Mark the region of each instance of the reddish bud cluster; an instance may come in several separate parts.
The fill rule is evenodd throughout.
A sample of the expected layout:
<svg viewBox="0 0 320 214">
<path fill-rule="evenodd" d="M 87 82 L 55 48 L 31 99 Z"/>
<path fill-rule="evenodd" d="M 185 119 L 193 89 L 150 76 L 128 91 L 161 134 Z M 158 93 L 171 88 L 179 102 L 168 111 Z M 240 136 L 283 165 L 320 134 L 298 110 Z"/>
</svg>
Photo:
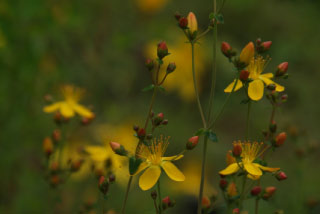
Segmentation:
<svg viewBox="0 0 320 214">
<path fill-rule="evenodd" d="M 241 70 L 239 75 L 239 79 L 244 82 L 248 80 L 249 76 L 250 72 L 249 74 L 249 71 L 245 70 Z"/>
<path fill-rule="evenodd" d="M 252 188 L 251 191 L 251 195 L 256 196 L 260 194 L 262 190 L 263 189 L 259 186 L 256 186 Z"/>
<path fill-rule="evenodd" d="M 275 139 L 275 146 L 277 147 L 281 147 L 279 146 L 283 145 L 286 140 L 287 136 L 286 132 L 282 132 L 278 134 Z"/>
<path fill-rule="evenodd" d="M 268 187 L 266 187 L 263 194 L 262 198 L 266 200 L 267 200 L 273 196 L 276 190 L 276 187 L 272 186 Z"/>
<path fill-rule="evenodd" d="M 280 64 L 279 64 L 277 68 L 276 75 L 278 77 L 283 76 L 285 73 L 286 75 L 286 73 L 288 69 L 288 62 L 284 62 Z"/>
<path fill-rule="evenodd" d="M 230 59 L 232 57 L 236 55 L 236 52 L 232 50 L 232 48 L 229 43 L 225 42 L 222 42 L 221 47 L 221 51 L 224 55 Z"/>
<path fill-rule="evenodd" d="M 276 176 L 277 180 L 282 181 L 282 180 L 286 180 L 287 179 L 287 175 L 282 171 L 281 171 L 277 173 Z"/>
<path fill-rule="evenodd" d="M 166 42 L 162 41 L 159 43 L 158 43 L 157 48 L 157 52 L 158 58 L 161 60 L 162 59 L 169 54 L 168 52 L 168 48 Z"/>
<path fill-rule="evenodd" d="M 189 150 L 190 150 L 194 149 L 197 145 L 199 141 L 199 136 L 194 136 L 190 138 L 189 138 L 187 143 L 186 145 L 186 149 Z"/>
<path fill-rule="evenodd" d="M 166 197 L 162 199 L 162 206 L 163 210 L 167 210 L 165 209 L 170 208 L 174 207 L 175 203 L 175 201 L 171 200 L 169 196 L 166 196 Z"/>
<path fill-rule="evenodd" d="M 258 53 L 262 53 L 267 51 L 271 48 L 272 42 L 273 41 L 268 41 L 262 42 L 262 41 L 259 37 L 256 41 L 256 49 Z"/>
</svg>

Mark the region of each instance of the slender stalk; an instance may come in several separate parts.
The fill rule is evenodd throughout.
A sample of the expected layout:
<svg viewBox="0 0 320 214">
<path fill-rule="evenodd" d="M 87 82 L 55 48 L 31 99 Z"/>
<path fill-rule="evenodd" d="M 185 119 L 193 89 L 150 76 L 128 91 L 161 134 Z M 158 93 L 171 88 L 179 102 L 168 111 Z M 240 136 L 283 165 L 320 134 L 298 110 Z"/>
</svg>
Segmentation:
<svg viewBox="0 0 320 214">
<path fill-rule="evenodd" d="M 200 188 L 199 192 L 198 203 L 197 213 L 200 214 L 202 213 L 202 203 L 203 193 L 204 185 L 205 169 L 206 160 L 207 144 L 208 138 L 206 135 L 204 138 L 203 152 L 202 155 L 202 159 L 201 176 Z"/>
<path fill-rule="evenodd" d="M 239 205 L 240 211 L 242 211 L 243 206 L 243 202 L 245 194 L 245 188 L 247 180 L 247 176 L 245 175 L 243 175 L 243 176 L 242 191 L 240 196 Z"/>
<path fill-rule="evenodd" d="M 257 198 L 255 202 L 255 214 L 258 214 L 259 206 L 259 198 Z"/>
<path fill-rule="evenodd" d="M 215 88 L 216 84 L 216 78 L 217 68 L 216 64 L 217 48 L 217 37 L 218 29 L 217 22 L 215 22 L 213 30 L 213 56 L 212 69 L 211 86 L 209 102 L 208 111 L 208 120 L 210 124 L 212 108 L 214 99 Z M 213 1 L 214 6 L 213 8 L 213 12 L 216 13 L 216 7 L 217 9 L 216 0 Z"/>
<path fill-rule="evenodd" d="M 195 68 L 194 55 L 194 42 L 191 42 L 192 58 L 192 68 L 193 80 L 195 93 L 197 101 L 198 107 L 202 121 L 203 125 L 203 126 L 205 129 L 207 125 L 205 117 L 203 111 L 202 106 L 200 100 L 198 88 L 197 83 L 195 72 Z"/>
<path fill-rule="evenodd" d="M 123 214 L 125 213 L 125 209 L 129 193 L 129 192 L 133 178 L 133 176 L 130 176 L 127 186 L 126 191 L 125 198 L 122 206 L 121 213 Z"/>
<path fill-rule="evenodd" d="M 156 212 L 156 214 L 159 214 L 159 212 L 157 204 L 156 199 L 152 200 L 154 201 L 154 205 Z"/>
<path fill-rule="evenodd" d="M 160 177 L 157 183 L 158 195 L 159 210 L 159 214 L 163 213 L 162 212 L 162 208 L 161 199 L 162 201 L 160 186 Z"/>
<path fill-rule="evenodd" d="M 251 100 L 249 100 L 248 105 L 247 115 L 246 122 L 245 138 L 247 140 L 248 140 L 249 132 L 249 124 L 250 118 L 251 104 Z"/>
</svg>

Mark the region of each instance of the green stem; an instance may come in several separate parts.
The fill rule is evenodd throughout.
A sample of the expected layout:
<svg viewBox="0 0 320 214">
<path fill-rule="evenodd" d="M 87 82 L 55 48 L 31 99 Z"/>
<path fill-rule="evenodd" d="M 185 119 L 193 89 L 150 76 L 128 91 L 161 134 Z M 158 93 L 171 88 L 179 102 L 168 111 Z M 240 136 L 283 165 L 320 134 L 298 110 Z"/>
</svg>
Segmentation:
<svg viewBox="0 0 320 214">
<path fill-rule="evenodd" d="M 257 198 L 255 202 L 255 214 L 258 214 L 259 206 L 259 198 Z"/>
<path fill-rule="evenodd" d="M 162 200 L 160 188 L 160 177 L 157 183 L 158 195 L 159 210 L 159 214 L 163 213 L 162 212 L 162 205 L 161 200 Z"/>
<path fill-rule="evenodd" d="M 123 214 L 125 213 L 125 209 L 129 193 L 129 192 L 133 178 L 133 176 L 130 176 L 127 186 L 125 197 L 122 207 L 121 212 Z"/>
<path fill-rule="evenodd" d="M 156 212 L 156 214 L 159 214 L 159 212 L 157 204 L 156 199 L 152 200 L 154 201 L 154 205 Z"/>
<path fill-rule="evenodd" d="M 242 191 L 240 197 L 239 206 L 240 212 L 242 211 L 243 207 L 243 202 L 245 194 L 245 188 L 247 180 L 247 175 L 243 175 L 243 176 Z"/>
<path fill-rule="evenodd" d="M 248 105 L 247 115 L 246 122 L 245 138 L 247 140 L 248 140 L 249 132 L 249 124 L 250 118 L 251 104 L 251 100 L 249 100 Z"/>
<path fill-rule="evenodd" d="M 217 68 L 216 64 L 217 48 L 217 37 L 218 29 L 217 22 L 215 22 L 213 30 L 213 56 L 212 69 L 211 86 L 209 102 L 208 111 L 208 118 L 209 124 L 211 119 L 211 114 L 214 98 L 215 89 L 216 83 L 216 78 Z M 214 0 L 213 3 L 214 5 L 213 12 L 216 13 L 216 8 L 217 8 L 216 4 L 216 0 Z"/>
<path fill-rule="evenodd" d="M 199 110 L 203 125 L 203 126 L 205 129 L 207 125 L 206 122 L 202 107 L 199 96 L 199 93 L 197 83 L 195 72 L 194 54 L 194 44 L 195 43 L 191 42 L 192 56 L 192 68 L 193 80 L 195 93 L 196 97 Z"/>
<path fill-rule="evenodd" d="M 202 213 L 202 204 L 203 192 L 204 186 L 205 170 L 206 159 L 207 145 L 208 138 L 206 135 L 204 138 L 204 142 L 202 158 L 201 176 L 200 188 L 199 192 L 198 203 L 197 213 L 200 214 Z"/>
</svg>

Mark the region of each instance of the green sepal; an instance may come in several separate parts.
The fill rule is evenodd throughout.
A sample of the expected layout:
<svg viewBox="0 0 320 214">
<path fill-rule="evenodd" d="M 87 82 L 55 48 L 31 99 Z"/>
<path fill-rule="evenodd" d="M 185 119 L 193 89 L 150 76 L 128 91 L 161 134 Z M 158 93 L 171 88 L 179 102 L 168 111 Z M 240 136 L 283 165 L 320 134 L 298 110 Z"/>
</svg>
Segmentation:
<svg viewBox="0 0 320 214">
<path fill-rule="evenodd" d="M 142 159 L 138 158 L 136 158 L 132 156 L 132 157 L 129 158 L 129 171 L 130 175 L 134 175 L 137 171 L 141 163 L 143 162 Z"/>
<path fill-rule="evenodd" d="M 208 137 L 212 142 L 218 142 L 218 139 L 216 134 L 211 130 L 206 130 L 204 133 L 204 135 Z"/>
<path fill-rule="evenodd" d="M 143 92 L 149 91 L 153 89 L 154 89 L 155 85 L 153 84 L 150 85 L 142 89 Z"/>
</svg>

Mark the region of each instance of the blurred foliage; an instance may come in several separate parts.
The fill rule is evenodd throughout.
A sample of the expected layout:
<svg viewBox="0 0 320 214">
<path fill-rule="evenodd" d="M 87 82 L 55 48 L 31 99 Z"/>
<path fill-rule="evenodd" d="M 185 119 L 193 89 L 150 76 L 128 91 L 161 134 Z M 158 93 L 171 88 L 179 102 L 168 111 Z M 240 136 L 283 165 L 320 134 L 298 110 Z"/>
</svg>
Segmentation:
<svg viewBox="0 0 320 214">
<path fill-rule="evenodd" d="M 0 213 L 12 214 L 59 213 L 76 213 L 85 201 L 97 199 L 96 180 L 92 177 L 78 181 L 70 180 L 61 190 L 52 190 L 44 181 L 42 173 L 43 156 L 41 147 L 43 138 L 50 133 L 54 127 L 51 116 L 46 115 L 41 111 L 44 105 L 43 96 L 49 93 L 57 96 L 60 84 L 69 83 L 85 88 L 87 92 L 85 102 L 92 105 L 97 116 L 91 127 L 84 127 L 75 131 L 73 135 L 82 142 L 102 145 L 105 141 L 95 138 L 93 133 L 96 126 L 116 124 L 117 125 L 127 124 L 128 118 L 140 118 L 135 123 L 142 124 L 150 97 L 150 93 L 141 93 L 141 89 L 150 84 L 144 62 L 148 45 L 153 42 L 155 52 L 157 39 L 167 40 L 169 50 L 183 47 L 181 32 L 177 29 L 173 15 L 177 10 L 185 14 L 191 10 L 197 15 L 199 25 L 203 30 L 208 22 L 208 16 L 212 9 L 212 0 L 204 0 L 200 2 L 188 0 L 136 0 L 132 1 L 100 0 L 59 1 L 49 0 L 1 0 L 0 5 L 0 116 L 1 120 L 0 149 Z M 278 209 L 282 209 L 291 214 L 318 213 L 320 208 L 311 203 L 320 199 L 319 172 L 319 128 L 320 108 L 318 80 L 320 79 L 319 63 L 320 30 L 318 21 L 320 17 L 320 2 L 315 0 L 237 0 L 227 1 L 223 11 L 225 24 L 218 27 L 220 45 L 222 41 L 227 41 L 238 50 L 249 41 L 261 37 L 265 40 L 273 40 L 273 45 L 270 54 L 273 59 L 267 67 L 272 72 L 280 62 L 289 61 L 289 80 L 281 83 L 286 86 L 289 99 L 282 109 L 277 112 L 276 119 L 283 129 L 291 130 L 291 137 L 281 149 L 272 158 L 273 165 L 278 165 L 287 172 L 289 179 L 280 185 L 275 179 L 270 177 L 270 183 L 279 187 L 275 199 L 269 204 L 261 203 L 261 213 L 271 213 Z M 246 107 L 240 104 L 242 96 L 234 96 L 218 125 L 219 145 L 209 145 L 207 185 L 210 194 L 219 193 L 217 172 L 225 166 L 225 153 L 230 148 L 232 141 L 242 137 Z M 184 133 L 194 133 L 201 125 L 195 102 L 186 99 L 175 89 L 164 94 L 160 95 L 155 107 L 156 112 L 163 111 L 169 120 L 169 124 L 165 131 L 172 137 L 169 153 L 179 151 L 184 145 L 188 137 Z M 212 41 L 208 35 L 199 46 L 199 53 L 204 59 L 199 62 L 203 70 L 201 81 L 203 103 L 209 92 L 209 76 L 211 68 Z M 226 95 L 222 91 L 232 77 L 232 67 L 222 55 L 218 52 L 218 78 L 216 90 L 215 111 L 221 107 Z M 185 195 L 176 194 L 180 187 L 173 188 L 169 180 L 163 194 L 174 194 L 178 202 L 172 213 L 195 213 L 196 201 L 193 190 L 184 190 Z M 265 102 L 253 105 L 255 120 L 251 122 L 252 136 L 262 140 L 261 130 L 266 128 L 271 107 Z M 148 193 L 143 192 L 135 185 L 129 198 L 128 213 L 135 213 L 136 199 L 147 202 L 141 213 L 153 213 L 152 201 Z M 119 186 L 114 186 L 110 193 L 109 208 L 119 209 L 123 200 L 124 190 Z M 188 172 L 188 163 L 197 161 L 201 149 L 197 148 L 194 152 L 187 154 L 181 168 Z M 188 53 L 183 49 L 174 53 L 178 69 L 185 62 L 191 61 Z M 182 75 L 190 72 L 187 66 L 171 75 Z M 57 209 L 54 204 L 59 193 L 62 197 Z M 183 82 L 176 78 L 177 87 L 185 87 Z M 195 182 L 185 186 L 198 185 L 197 178 L 192 178 Z M 108 133 L 107 127 L 104 132 Z"/>
</svg>

